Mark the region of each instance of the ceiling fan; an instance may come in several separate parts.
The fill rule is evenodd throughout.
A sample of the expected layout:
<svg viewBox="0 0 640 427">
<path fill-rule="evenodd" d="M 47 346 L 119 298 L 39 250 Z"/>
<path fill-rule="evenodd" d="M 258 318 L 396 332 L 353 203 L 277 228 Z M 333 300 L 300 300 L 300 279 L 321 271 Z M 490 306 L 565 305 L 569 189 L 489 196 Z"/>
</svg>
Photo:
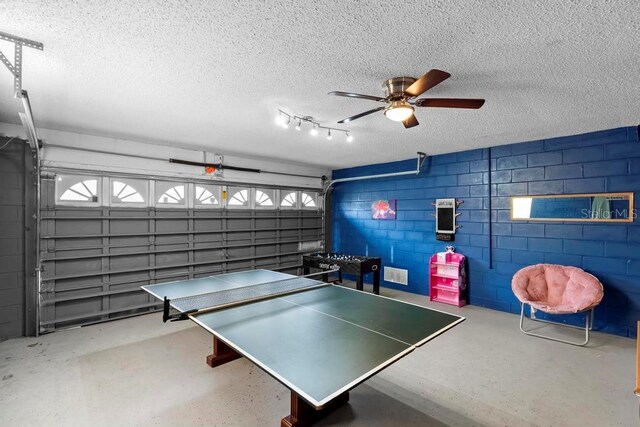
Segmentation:
<svg viewBox="0 0 640 427">
<path fill-rule="evenodd" d="M 419 124 L 414 114 L 415 107 L 459 108 L 472 109 L 479 109 L 484 103 L 485 99 L 441 98 L 429 98 L 413 99 L 447 79 L 452 75 L 439 69 L 432 69 L 418 79 L 411 77 L 397 77 L 386 80 L 382 85 L 387 97 L 381 97 L 347 92 L 335 91 L 329 92 L 330 95 L 371 100 L 385 103 L 388 105 L 375 108 L 338 121 L 338 123 L 347 123 L 379 111 L 383 110 L 386 117 L 394 121 L 401 121 L 406 128 L 411 128 Z"/>
</svg>

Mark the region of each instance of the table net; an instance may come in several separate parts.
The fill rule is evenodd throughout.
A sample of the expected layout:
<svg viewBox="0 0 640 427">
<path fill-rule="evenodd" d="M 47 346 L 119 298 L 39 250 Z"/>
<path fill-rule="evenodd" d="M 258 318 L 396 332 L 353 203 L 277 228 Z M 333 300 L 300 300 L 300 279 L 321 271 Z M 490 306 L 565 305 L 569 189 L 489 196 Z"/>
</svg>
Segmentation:
<svg viewBox="0 0 640 427">
<path fill-rule="evenodd" d="M 293 293 L 312 288 L 329 285 L 326 283 L 306 277 L 293 277 L 270 282 L 224 290 L 211 292 L 203 294 L 179 298 L 170 300 L 171 311 L 170 315 L 187 313 L 191 313 L 205 309 L 215 309 L 274 297 Z"/>
</svg>

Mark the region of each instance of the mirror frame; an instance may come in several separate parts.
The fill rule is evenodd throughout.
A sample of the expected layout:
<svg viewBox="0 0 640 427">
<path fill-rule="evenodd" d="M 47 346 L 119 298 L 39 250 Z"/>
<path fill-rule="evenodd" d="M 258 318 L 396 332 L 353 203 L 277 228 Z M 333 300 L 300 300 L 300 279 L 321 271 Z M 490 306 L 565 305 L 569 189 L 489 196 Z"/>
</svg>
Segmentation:
<svg viewBox="0 0 640 427">
<path fill-rule="evenodd" d="M 634 221 L 634 192 L 616 192 L 614 193 L 593 193 L 571 194 L 538 195 L 520 196 L 512 196 L 510 199 L 510 217 L 511 221 L 543 221 L 566 222 L 606 222 L 629 223 Z M 603 218 L 599 219 L 589 218 L 517 218 L 513 218 L 514 208 L 513 210 L 514 199 L 533 198 L 531 199 L 550 198 L 556 198 L 560 197 L 564 198 L 585 197 L 594 197 L 597 196 L 628 196 L 630 213 L 628 218 L 620 219 L 607 219 Z"/>
</svg>

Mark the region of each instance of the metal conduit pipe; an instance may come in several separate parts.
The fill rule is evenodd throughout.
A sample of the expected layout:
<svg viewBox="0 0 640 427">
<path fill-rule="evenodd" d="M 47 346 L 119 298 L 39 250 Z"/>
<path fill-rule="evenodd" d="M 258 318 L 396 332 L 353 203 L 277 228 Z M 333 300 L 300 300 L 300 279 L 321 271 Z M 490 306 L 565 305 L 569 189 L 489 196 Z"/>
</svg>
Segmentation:
<svg viewBox="0 0 640 427">
<path fill-rule="evenodd" d="M 426 158 L 426 154 L 422 152 L 418 152 L 417 163 L 415 170 L 372 175 L 360 176 L 358 177 L 340 178 L 329 182 L 325 189 L 325 193 L 335 184 L 343 182 L 356 181 L 360 180 L 380 178 L 398 176 L 406 175 L 419 174 L 420 173 L 420 169 L 424 162 Z"/>
</svg>

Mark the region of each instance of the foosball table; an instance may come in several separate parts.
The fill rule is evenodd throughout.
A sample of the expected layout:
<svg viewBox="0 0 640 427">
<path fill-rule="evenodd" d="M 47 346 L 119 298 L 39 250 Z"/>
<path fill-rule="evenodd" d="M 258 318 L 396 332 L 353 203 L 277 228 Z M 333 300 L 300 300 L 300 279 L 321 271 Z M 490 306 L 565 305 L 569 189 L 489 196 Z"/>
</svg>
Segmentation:
<svg viewBox="0 0 640 427">
<path fill-rule="evenodd" d="M 373 290 L 374 294 L 379 294 L 380 280 L 381 258 L 326 252 L 315 253 L 303 255 L 303 264 L 304 274 L 309 274 L 311 268 L 322 270 L 328 270 L 340 268 L 341 273 L 351 274 L 356 276 L 356 289 L 363 291 L 364 276 L 373 272 Z"/>
</svg>

